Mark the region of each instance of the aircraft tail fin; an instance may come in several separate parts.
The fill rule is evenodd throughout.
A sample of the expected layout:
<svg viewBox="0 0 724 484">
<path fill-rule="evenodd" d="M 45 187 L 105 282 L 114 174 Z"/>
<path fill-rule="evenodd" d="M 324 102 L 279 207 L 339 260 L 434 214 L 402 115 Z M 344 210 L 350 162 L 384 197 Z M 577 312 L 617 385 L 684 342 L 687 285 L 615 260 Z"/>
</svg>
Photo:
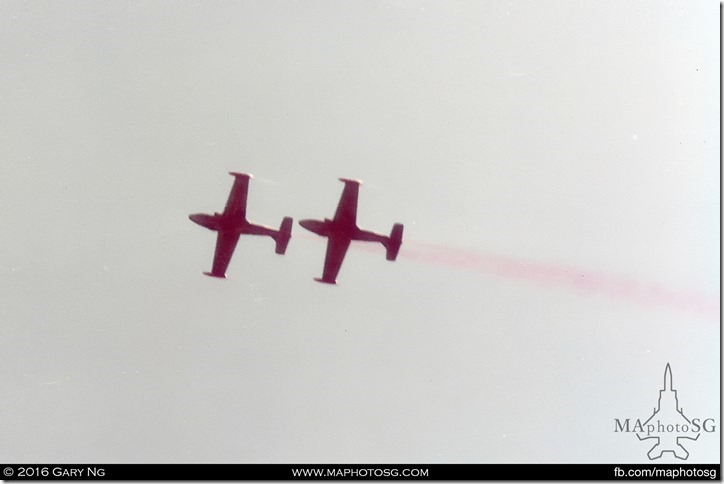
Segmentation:
<svg viewBox="0 0 724 484">
<path fill-rule="evenodd" d="M 396 223 L 393 227 L 389 238 L 385 246 L 387 250 L 386 256 L 387 260 L 392 261 L 396 260 L 402 242 L 403 228 L 404 228 L 403 224 Z"/>
<path fill-rule="evenodd" d="M 275 252 L 278 254 L 284 254 L 287 248 L 291 235 L 293 220 L 291 217 L 285 217 L 282 221 L 278 234 L 275 238 L 276 243 L 276 247 Z"/>
</svg>

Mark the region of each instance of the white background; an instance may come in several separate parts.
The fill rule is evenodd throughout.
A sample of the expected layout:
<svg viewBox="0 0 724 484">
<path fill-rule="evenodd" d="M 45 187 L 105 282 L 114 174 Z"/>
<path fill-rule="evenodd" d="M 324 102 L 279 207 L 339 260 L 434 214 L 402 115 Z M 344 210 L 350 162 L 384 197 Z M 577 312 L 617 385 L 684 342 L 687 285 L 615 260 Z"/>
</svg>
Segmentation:
<svg viewBox="0 0 724 484">
<path fill-rule="evenodd" d="M 648 418 L 656 405 L 666 363 L 671 363 L 680 404 L 689 418 L 719 417 L 719 4 L 712 1 L 531 1 L 183 2 L 4 1 L 0 5 L 0 424 L 0 460 L 8 462 L 259 462 L 462 462 L 645 462 L 650 443 L 614 431 L 614 418 Z M 319 285 L 325 242 L 295 224 L 297 219 L 331 217 L 341 192 L 340 176 L 363 179 L 358 218 L 361 227 L 388 233 L 394 222 L 405 223 L 405 240 L 397 263 L 386 262 L 382 249 L 350 248 L 336 287 Z M 250 172 L 249 218 L 276 227 L 284 215 L 296 218 L 288 254 L 278 257 L 269 238 L 242 237 L 225 281 L 202 276 L 211 266 L 215 235 L 187 220 L 188 213 L 221 211 L 231 186 L 230 170 Z M 719 462 L 719 421 L 715 432 L 687 445 L 691 462 Z"/>
</svg>

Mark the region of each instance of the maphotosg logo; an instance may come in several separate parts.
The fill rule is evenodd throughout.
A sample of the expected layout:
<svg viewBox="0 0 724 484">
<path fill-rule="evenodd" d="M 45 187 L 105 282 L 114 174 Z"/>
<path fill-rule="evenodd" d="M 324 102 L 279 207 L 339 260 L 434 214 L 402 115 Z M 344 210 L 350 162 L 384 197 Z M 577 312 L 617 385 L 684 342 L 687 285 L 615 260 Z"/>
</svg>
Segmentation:
<svg viewBox="0 0 724 484">
<path fill-rule="evenodd" d="M 673 389 L 671 366 L 667 364 L 664 373 L 664 384 L 663 389 L 659 391 L 658 403 L 650 417 L 644 421 L 640 419 L 635 420 L 628 418 L 624 420 L 616 419 L 614 432 L 635 433 L 640 441 L 649 440 L 656 443 L 648 452 L 647 456 L 651 460 L 660 459 L 665 452 L 671 452 L 677 459 L 686 460 L 689 456 L 689 452 L 683 445 L 699 439 L 701 433 L 712 433 L 716 431 L 716 421 L 711 418 L 704 419 L 696 418 L 689 419 L 684 413 L 678 402 L 677 391 Z"/>
</svg>

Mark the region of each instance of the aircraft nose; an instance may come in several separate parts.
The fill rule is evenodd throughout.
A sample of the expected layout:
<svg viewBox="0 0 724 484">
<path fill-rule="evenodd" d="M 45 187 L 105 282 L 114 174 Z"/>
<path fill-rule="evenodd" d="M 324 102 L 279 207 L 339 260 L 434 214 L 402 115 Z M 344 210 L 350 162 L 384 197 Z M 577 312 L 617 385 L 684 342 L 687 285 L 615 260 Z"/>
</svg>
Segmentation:
<svg viewBox="0 0 724 484">
<path fill-rule="evenodd" d="M 320 221 L 316 220 L 306 219 L 308 220 L 300 220 L 299 222 L 302 227 L 310 231 L 319 235 L 325 235 L 326 231 L 326 228 L 324 223 Z"/>
<path fill-rule="evenodd" d="M 218 230 L 218 223 L 216 218 L 205 214 L 198 213 L 189 215 L 189 219 L 197 224 L 210 229 L 214 230 Z"/>
</svg>

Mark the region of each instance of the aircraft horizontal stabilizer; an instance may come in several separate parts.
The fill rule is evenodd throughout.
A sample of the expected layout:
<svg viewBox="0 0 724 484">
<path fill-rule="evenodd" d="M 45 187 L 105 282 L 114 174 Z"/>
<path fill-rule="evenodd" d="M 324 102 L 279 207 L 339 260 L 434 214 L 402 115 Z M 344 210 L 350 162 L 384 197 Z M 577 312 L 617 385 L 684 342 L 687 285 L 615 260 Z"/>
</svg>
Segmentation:
<svg viewBox="0 0 724 484">
<path fill-rule="evenodd" d="M 275 252 L 278 254 L 284 254 L 288 245 L 291 235 L 293 220 L 291 217 L 284 217 L 280 226 L 279 233 L 275 238 L 276 242 L 276 247 Z"/>
<path fill-rule="evenodd" d="M 404 228 L 403 224 L 396 223 L 394 224 L 391 232 L 390 237 L 386 245 L 387 252 L 386 256 L 387 260 L 391 261 L 395 261 L 397 257 L 402 241 L 403 229 Z"/>
</svg>

